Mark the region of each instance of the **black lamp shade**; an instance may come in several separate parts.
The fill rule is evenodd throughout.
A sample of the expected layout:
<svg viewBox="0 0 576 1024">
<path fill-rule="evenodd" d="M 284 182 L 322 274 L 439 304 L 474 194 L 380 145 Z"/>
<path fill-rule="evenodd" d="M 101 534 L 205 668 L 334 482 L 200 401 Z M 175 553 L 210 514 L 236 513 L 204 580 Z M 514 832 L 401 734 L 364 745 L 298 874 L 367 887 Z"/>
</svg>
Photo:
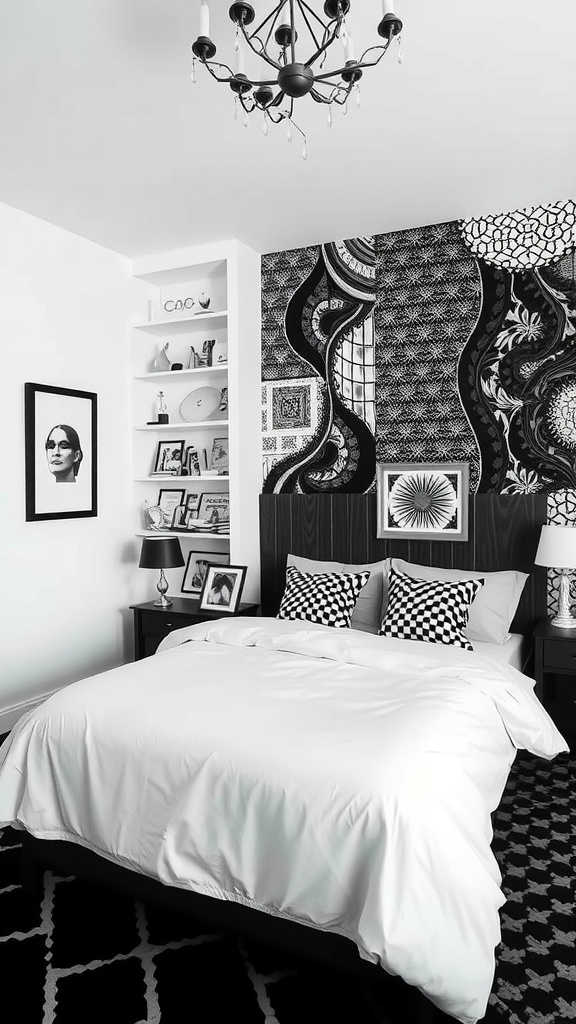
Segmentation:
<svg viewBox="0 0 576 1024">
<path fill-rule="evenodd" d="M 176 536 L 171 538 L 143 539 L 139 563 L 139 567 L 158 569 L 162 569 L 179 567 L 185 564 L 179 540 Z"/>
</svg>

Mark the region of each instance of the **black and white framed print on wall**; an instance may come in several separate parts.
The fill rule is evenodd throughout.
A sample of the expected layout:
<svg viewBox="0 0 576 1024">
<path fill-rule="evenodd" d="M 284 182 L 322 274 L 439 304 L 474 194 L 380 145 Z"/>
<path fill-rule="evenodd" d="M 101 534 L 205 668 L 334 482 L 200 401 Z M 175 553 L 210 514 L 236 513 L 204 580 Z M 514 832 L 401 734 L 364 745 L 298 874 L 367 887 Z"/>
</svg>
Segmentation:
<svg viewBox="0 0 576 1024">
<path fill-rule="evenodd" d="M 468 509 L 469 471 L 468 462 L 448 463 L 417 463 L 377 464 L 377 538 L 391 538 L 464 541 L 468 538 Z"/>
<path fill-rule="evenodd" d="M 25 445 L 26 521 L 90 517 L 97 516 L 97 397 L 95 393 L 32 383 L 25 383 Z"/>
</svg>

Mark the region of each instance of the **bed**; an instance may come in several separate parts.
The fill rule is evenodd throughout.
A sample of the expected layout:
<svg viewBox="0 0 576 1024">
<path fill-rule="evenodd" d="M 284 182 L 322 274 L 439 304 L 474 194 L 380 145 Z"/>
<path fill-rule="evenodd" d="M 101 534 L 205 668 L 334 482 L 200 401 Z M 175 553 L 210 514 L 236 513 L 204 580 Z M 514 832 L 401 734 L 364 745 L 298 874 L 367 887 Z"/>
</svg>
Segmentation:
<svg viewBox="0 0 576 1024">
<path fill-rule="evenodd" d="M 224 909 L 236 916 L 237 926 L 265 934 L 272 930 L 297 947 L 330 948 L 329 960 L 356 958 L 369 972 L 400 977 L 442 1011 L 467 1024 L 483 1017 L 494 971 L 494 950 L 499 940 L 500 875 L 490 847 L 492 820 L 518 747 L 548 759 L 568 748 L 523 675 L 512 663 L 523 659 L 522 639 L 474 649 L 381 636 L 356 627 L 343 629 L 274 615 L 202 623 L 168 635 L 155 656 L 67 686 L 21 720 L 0 752 L 0 821 L 22 828 L 28 855 L 52 866 L 91 872 L 96 861 L 106 879 L 120 878 L 145 894 L 150 884 L 171 895 L 172 905 L 192 901 L 201 914 L 222 923 Z M 276 548 L 286 576 L 287 552 Z"/>
</svg>

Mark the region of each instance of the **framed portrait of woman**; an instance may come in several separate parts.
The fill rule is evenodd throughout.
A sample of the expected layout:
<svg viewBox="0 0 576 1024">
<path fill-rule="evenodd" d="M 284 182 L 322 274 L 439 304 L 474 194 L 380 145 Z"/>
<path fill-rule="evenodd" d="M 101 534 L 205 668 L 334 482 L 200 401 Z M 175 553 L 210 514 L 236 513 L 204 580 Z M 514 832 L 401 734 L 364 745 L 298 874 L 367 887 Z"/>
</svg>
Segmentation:
<svg viewBox="0 0 576 1024">
<path fill-rule="evenodd" d="M 26 521 L 89 517 L 97 516 L 97 394 L 89 392 L 27 382 L 25 386 L 25 451 Z"/>
<path fill-rule="evenodd" d="M 240 604 L 240 600 L 247 570 L 247 566 L 231 565 L 222 566 L 209 564 L 206 570 L 202 589 L 199 600 L 199 609 L 218 612 L 224 614 L 228 613 L 235 614 Z"/>
</svg>

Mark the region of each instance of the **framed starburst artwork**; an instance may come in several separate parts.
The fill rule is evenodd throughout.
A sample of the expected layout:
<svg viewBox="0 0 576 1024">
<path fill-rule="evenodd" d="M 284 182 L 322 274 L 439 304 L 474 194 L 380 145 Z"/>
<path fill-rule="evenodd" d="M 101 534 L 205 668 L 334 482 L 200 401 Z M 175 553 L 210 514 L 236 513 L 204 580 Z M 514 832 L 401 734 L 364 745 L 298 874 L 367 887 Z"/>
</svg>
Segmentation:
<svg viewBox="0 0 576 1024">
<path fill-rule="evenodd" d="M 468 509 L 469 475 L 467 463 L 400 463 L 394 464 L 378 463 L 377 468 L 377 538 L 392 538 L 466 541 L 468 537 Z"/>
</svg>

